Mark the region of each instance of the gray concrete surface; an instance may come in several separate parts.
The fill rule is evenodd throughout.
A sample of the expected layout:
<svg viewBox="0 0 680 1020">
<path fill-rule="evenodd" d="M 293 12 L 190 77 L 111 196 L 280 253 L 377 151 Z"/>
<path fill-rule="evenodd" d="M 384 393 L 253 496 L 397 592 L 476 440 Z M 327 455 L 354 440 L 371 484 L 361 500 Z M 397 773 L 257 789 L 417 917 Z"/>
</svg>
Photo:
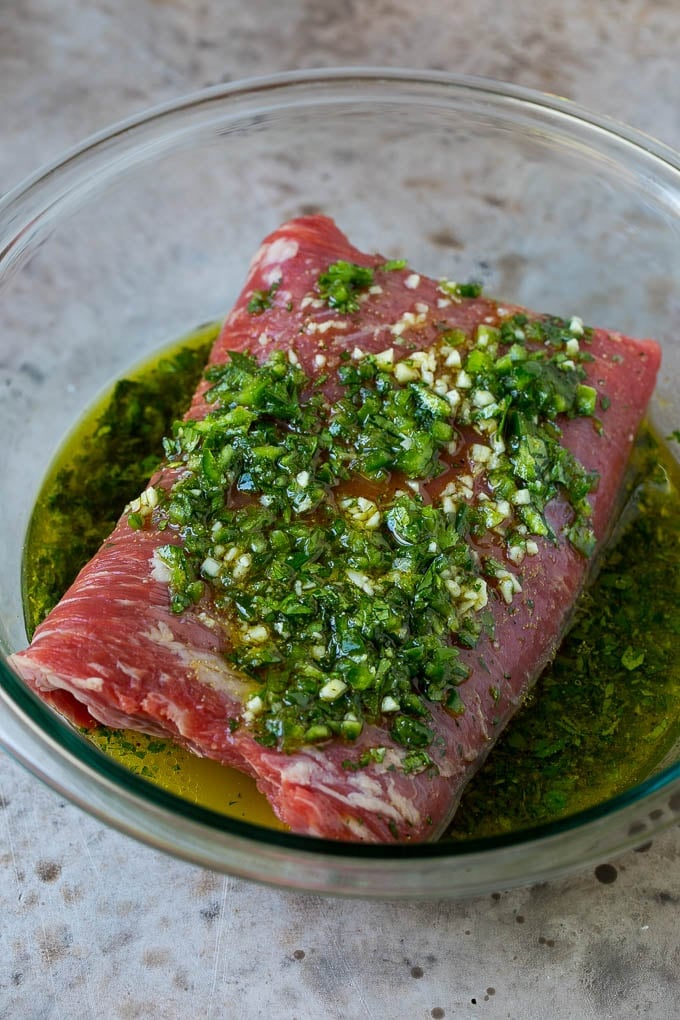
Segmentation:
<svg viewBox="0 0 680 1020">
<path fill-rule="evenodd" d="M 579 1018 L 676 1017 L 680 988 L 680 831 L 672 830 L 644 851 L 628 853 L 604 871 L 591 868 L 560 881 L 459 903 L 391 904 L 334 900 L 282 892 L 215 875 L 167 858 L 104 827 L 64 801 L 0 754 L 0 1017 L 24 1020 L 68 1018 L 341 1018 Z M 190 0 L 0 0 L 0 193 L 86 135 L 125 115 L 209 84 L 287 68 L 367 63 L 434 68 L 492 76 L 558 93 L 646 130 L 672 145 L 680 145 L 679 71 L 680 11 L 675 0 L 570 0 L 524 0 L 504 4 L 490 0 L 417 0 L 291 0 L 287 2 Z"/>
</svg>

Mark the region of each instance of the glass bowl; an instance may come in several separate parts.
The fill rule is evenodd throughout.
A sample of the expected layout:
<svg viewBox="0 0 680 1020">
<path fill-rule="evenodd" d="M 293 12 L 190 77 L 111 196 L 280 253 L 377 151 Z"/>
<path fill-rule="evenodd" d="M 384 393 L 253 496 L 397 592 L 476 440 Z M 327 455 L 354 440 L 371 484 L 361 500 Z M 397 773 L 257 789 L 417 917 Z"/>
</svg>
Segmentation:
<svg viewBox="0 0 680 1020">
<path fill-rule="evenodd" d="M 483 278 L 489 294 L 634 334 L 655 336 L 663 345 L 664 363 L 652 415 L 662 435 L 680 422 L 678 324 L 680 313 L 680 164 L 677 155 L 639 134 L 552 97 L 486 80 L 410 71 L 341 69 L 287 74 L 213 89 L 160 108 L 102 133 L 16 189 L 0 203 L 0 436 L 1 519 L 0 649 L 8 654 L 26 644 L 21 591 L 22 546 L 35 496 L 62 437 L 106 384 L 152 352 L 204 321 L 222 318 L 240 290 L 248 263 L 265 234 L 293 215 L 318 209 L 332 215 L 358 246 L 408 260 L 421 271 L 456 279 Z M 94 815 L 149 844 L 213 869 L 292 888 L 365 896 L 462 897 L 554 876 L 642 843 L 680 817 L 680 760 L 671 753 L 663 770 L 616 798 L 553 825 L 467 843 L 388 847 L 340 844 L 296 836 L 225 817 L 162 791 L 101 753 L 29 692 L 2 660 L 0 738 L 4 746 L 39 777 Z"/>
</svg>

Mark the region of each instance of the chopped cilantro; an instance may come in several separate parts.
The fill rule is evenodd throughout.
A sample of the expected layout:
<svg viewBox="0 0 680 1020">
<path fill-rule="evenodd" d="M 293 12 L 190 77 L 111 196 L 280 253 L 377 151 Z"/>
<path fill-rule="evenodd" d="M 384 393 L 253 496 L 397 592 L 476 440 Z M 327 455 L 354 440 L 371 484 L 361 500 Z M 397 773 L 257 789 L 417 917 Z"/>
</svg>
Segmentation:
<svg viewBox="0 0 680 1020">
<path fill-rule="evenodd" d="M 280 280 L 273 282 L 267 290 L 254 290 L 247 306 L 247 311 L 251 314 L 260 315 L 266 310 L 272 307 L 274 297 L 281 284 Z"/>
<path fill-rule="evenodd" d="M 381 764 L 384 760 L 386 752 L 386 747 L 374 747 L 364 751 L 354 762 L 350 759 L 345 759 L 342 763 L 343 768 L 352 771 L 357 771 L 373 763 Z"/>
<path fill-rule="evenodd" d="M 356 296 L 358 292 L 370 287 L 374 279 L 374 271 L 368 267 L 363 267 L 343 260 L 339 260 L 332 264 L 318 276 L 317 287 L 320 295 L 330 308 L 342 313 L 351 313 L 359 310 L 359 303 Z"/>
<path fill-rule="evenodd" d="M 434 732 L 423 723 L 412 717 L 400 714 L 394 721 L 390 731 L 393 738 L 396 742 L 408 747 L 423 748 L 430 745 L 434 737 Z"/>
<path fill-rule="evenodd" d="M 250 722 L 262 744 L 289 748 L 338 736 L 355 740 L 366 721 L 379 722 L 386 703 L 400 710 L 392 730 L 409 746 L 426 746 L 432 733 L 421 719 L 428 716 L 427 702 L 440 701 L 458 714 L 462 706 L 452 690 L 468 676 L 452 640 L 475 643 L 482 625 L 465 599 L 478 588 L 478 569 L 451 515 L 439 507 L 425 505 L 420 495 L 400 493 L 379 501 L 351 498 L 328 501 L 328 490 L 358 473 L 380 481 L 396 469 L 411 477 L 431 477 L 441 470 L 439 455 L 452 435 L 449 406 L 421 384 L 400 385 L 371 359 L 346 363 L 338 373 L 346 394 L 329 407 L 319 395 L 308 396 L 309 379 L 279 351 L 261 366 L 247 354 L 233 353 L 227 363 L 208 369 L 210 412 L 202 421 L 179 421 L 166 443 L 166 455 L 184 470 L 158 511 L 183 542 L 162 547 L 157 554 L 168 570 L 172 609 L 179 613 L 192 606 L 208 586 L 217 612 L 229 619 L 236 638 L 229 658 L 255 688 L 260 702 Z M 446 584 L 446 571 L 453 568 L 462 587 L 458 606 Z M 224 493 L 231 491 L 254 497 L 235 507 L 225 506 Z"/>
<path fill-rule="evenodd" d="M 637 651 L 629 644 L 621 657 L 621 663 L 627 671 L 631 671 L 636 669 L 643 664 L 645 657 L 644 651 Z"/>
<path fill-rule="evenodd" d="M 480 282 L 474 281 L 466 283 L 458 284 L 458 292 L 461 297 L 466 298 L 476 298 L 482 295 L 483 291 L 483 286 Z"/>
<path fill-rule="evenodd" d="M 402 770 L 407 774 L 417 774 L 426 770 L 439 771 L 437 766 L 428 753 L 424 751 L 409 751 L 404 757 L 402 761 Z"/>
<path fill-rule="evenodd" d="M 447 296 L 457 301 L 463 298 L 471 299 L 479 297 L 483 292 L 483 285 L 476 281 L 460 283 L 443 279 L 439 281 L 439 290 Z"/>
<path fill-rule="evenodd" d="M 546 504 L 561 491 L 572 505 L 575 518 L 565 533 L 573 545 L 586 557 L 593 552 L 595 540 L 590 521 L 591 509 L 586 497 L 597 485 L 597 475 L 588 472 L 560 442 L 560 431 L 555 421 L 556 415 L 593 416 L 598 393 L 583 382 L 585 371 L 566 354 L 564 346 L 572 337 L 567 323 L 553 316 L 531 320 L 523 312 L 509 317 L 500 324 L 497 343 L 486 328 L 483 334 L 485 346 L 476 345 L 463 363 L 472 388 L 490 395 L 490 401 L 475 409 L 474 404 L 462 419 L 462 423 L 475 425 L 486 421 L 493 415 L 507 451 L 507 464 L 494 469 L 490 476 L 494 491 L 512 494 L 518 484 L 530 493 L 530 499 L 516 508 L 520 522 L 535 535 L 553 537 L 544 515 Z M 488 508 L 484 508 L 481 524 L 482 530 L 489 526 Z M 508 349 L 499 352 L 499 343 Z M 541 346 L 528 348 L 529 343 Z"/>
</svg>

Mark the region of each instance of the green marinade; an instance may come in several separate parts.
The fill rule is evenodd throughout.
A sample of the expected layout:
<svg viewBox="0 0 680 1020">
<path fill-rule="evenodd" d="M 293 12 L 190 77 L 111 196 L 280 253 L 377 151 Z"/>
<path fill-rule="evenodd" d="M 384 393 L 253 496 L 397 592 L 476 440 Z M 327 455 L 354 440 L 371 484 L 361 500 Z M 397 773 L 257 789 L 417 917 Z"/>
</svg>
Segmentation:
<svg viewBox="0 0 680 1020">
<path fill-rule="evenodd" d="M 659 446 L 647 432 L 637 447 L 635 469 L 641 480 L 625 514 L 617 543 L 609 552 L 594 586 L 582 597 L 572 629 L 555 660 L 467 790 L 449 837 L 459 839 L 507 831 L 559 818 L 612 795 L 649 773 L 677 738 L 680 673 L 674 657 L 680 629 L 677 564 L 680 547 L 680 498 Z M 37 503 L 28 538 L 24 566 L 24 591 L 27 626 L 31 634 L 112 528 L 124 506 L 141 491 L 163 456 L 162 439 L 188 404 L 219 326 L 204 327 L 115 387 L 108 398 L 92 410 L 55 464 Z M 140 767 L 148 771 L 158 740 L 140 756 Z"/>
<path fill-rule="evenodd" d="M 680 737 L 680 569 L 680 494 L 676 485 L 677 467 L 646 428 L 638 439 L 631 466 L 638 480 L 595 581 L 579 599 L 573 623 L 554 660 L 529 695 L 526 703 L 495 745 L 490 757 L 467 788 L 448 837 L 462 839 L 499 834 L 556 820 L 622 792 L 650 774 Z"/>
<path fill-rule="evenodd" d="M 219 331 L 219 324 L 210 324 L 200 328 L 161 356 L 157 356 L 129 377 L 119 380 L 105 397 L 90 410 L 58 456 L 42 488 L 29 527 L 23 566 L 24 611 L 28 637 L 58 601 L 83 565 L 88 562 L 114 527 L 125 505 L 144 488 L 163 458 L 163 438 L 171 431 L 172 422 L 183 414 L 202 374 L 210 350 Z"/>
</svg>

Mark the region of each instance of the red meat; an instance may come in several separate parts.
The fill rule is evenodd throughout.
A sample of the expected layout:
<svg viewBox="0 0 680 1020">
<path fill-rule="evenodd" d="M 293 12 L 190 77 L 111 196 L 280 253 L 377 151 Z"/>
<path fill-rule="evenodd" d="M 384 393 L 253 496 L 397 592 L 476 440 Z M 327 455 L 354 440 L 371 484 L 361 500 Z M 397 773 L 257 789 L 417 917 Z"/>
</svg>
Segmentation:
<svg viewBox="0 0 680 1020">
<path fill-rule="evenodd" d="M 151 565 L 154 549 L 168 542 L 168 531 L 132 530 L 124 518 L 35 634 L 31 647 L 11 657 L 14 668 L 43 698 L 79 723 L 87 720 L 169 736 L 193 751 L 251 773 L 279 816 L 296 832 L 336 839 L 382 842 L 435 839 L 449 823 L 463 789 L 539 673 L 554 654 L 590 565 L 563 537 L 556 544 L 538 538 L 539 551 L 522 565 L 522 591 L 509 606 L 494 592 L 488 602 L 496 625 L 493 637 L 483 636 L 475 649 L 460 653 L 472 672 L 459 689 L 466 710 L 455 717 L 432 702 L 430 727 L 437 733 L 438 769 L 411 775 L 390 767 L 396 747 L 386 727 L 367 725 L 351 747 L 353 756 L 376 745 L 388 748 L 385 760 L 353 772 L 343 767 L 349 745 L 341 739 L 289 753 L 261 746 L 244 725 L 232 731 L 228 721 L 241 717 L 244 682 L 223 659 L 223 637 L 200 605 L 179 615 L 171 613 L 166 582 L 154 577 Z M 262 361 L 275 349 L 293 349 L 308 376 L 319 374 L 321 353 L 328 397 L 338 394 L 334 373 L 342 354 L 355 349 L 376 354 L 394 343 L 390 325 L 412 315 L 403 328 L 422 351 L 434 343 L 443 322 L 470 332 L 482 322 L 495 324 L 508 310 L 483 297 L 442 306 L 436 282 L 405 269 L 381 274 L 381 292 L 372 294 L 357 314 L 341 315 L 307 300 L 321 272 L 338 258 L 375 268 L 385 260 L 356 251 L 329 219 L 309 216 L 289 222 L 266 239 L 253 260 L 246 284 L 214 347 L 210 361 L 221 364 L 232 350 L 248 351 Z M 587 417 L 563 422 L 563 443 L 589 469 L 600 473 L 599 485 L 591 497 L 595 536 L 601 544 L 609 530 L 634 436 L 652 391 L 659 362 L 659 348 L 651 341 L 639 341 L 596 329 L 588 349 L 594 360 L 584 365 L 590 381 L 610 399 L 599 433 Z M 272 307 L 255 316 L 246 309 L 253 293 L 281 280 Z M 570 512 L 563 500 L 555 499 L 547 513 L 558 535 Z M 188 416 L 201 417 L 206 411 L 204 383 L 197 391 Z M 168 487 L 174 478 L 166 468 L 153 482 Z M 503 560 L 504 548 L 487 544 L 486 551 Z"/>
</svg>

